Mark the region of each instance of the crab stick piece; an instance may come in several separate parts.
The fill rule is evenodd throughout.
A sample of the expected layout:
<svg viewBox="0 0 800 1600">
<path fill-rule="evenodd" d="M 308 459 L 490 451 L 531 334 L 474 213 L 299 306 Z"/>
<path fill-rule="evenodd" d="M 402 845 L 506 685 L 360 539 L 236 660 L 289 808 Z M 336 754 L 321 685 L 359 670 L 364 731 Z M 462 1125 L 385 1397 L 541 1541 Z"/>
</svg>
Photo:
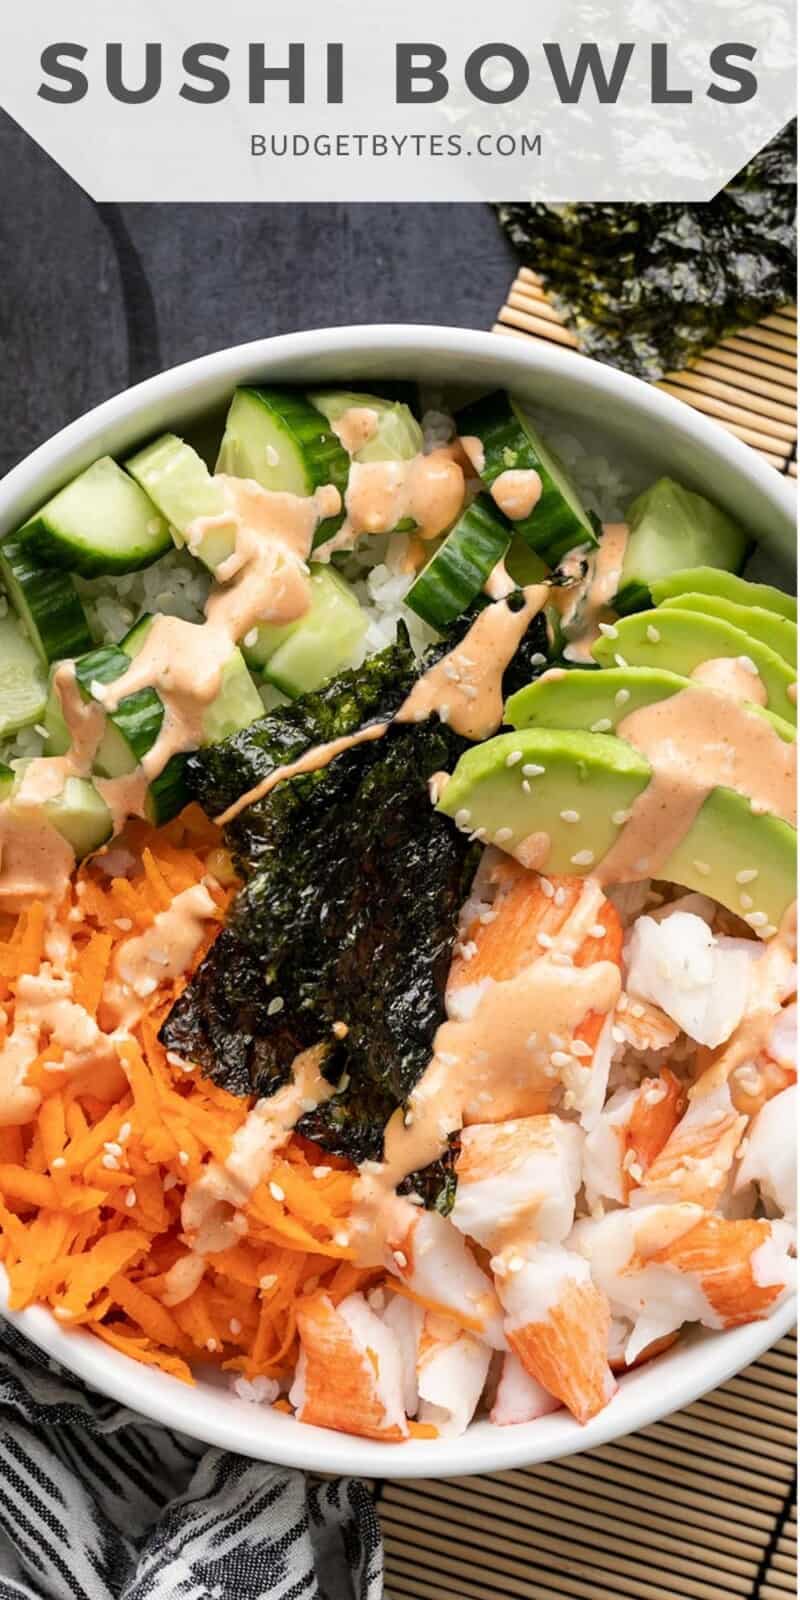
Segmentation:
<svg viewBox="0 0 800 1600">
<path fill-rule="evenodd" d="M 743 1155 L 737 1170 L 734 1188 L 736 1193 L 744 1192 L 753 1184 L 757 1185 L 763 1202 L 773 1211 L 788 1217 L 796 1216 L 797 1209 L 796 1137 L 798 1089 L 793 1085 L 768 1101 L 758 1113 L 748 1131 Z"/>
<path fill-rule="evenodd" d="M 422 1301 L 449 1312 L 496 1349 L 507 1349 L 503 1328 L 502 1311 L 491 1280 L 482 1270 L 461 1234 L 451 1221 L 432 1211 L 415 1211 L 410 1223 L 401 1236 L 391 1239 L 387 1265 Z"/>
<path fill-rule="evenodd" d="M 505 1240 L 515 1235 L 555 1242 L 565 1239 L 574 1221 L 575 1196 L 581 1181 L 582 1130 L 553 1115 L 542 1115 L 501 1123 L 473 1125 L 464 1129 L 456 1169 L 458 1185 L 451 1219 L 456 1228 L 492 1251 L 501 1250 Z"/>
<path fill-rule="evenodd" d="M 742 1019 L 748 999 L 753 967 L 747 941 L 715 936 L 702 918 L 691 912 L 676 911 L 660 920 L 642 915 L 633 926 L 627 949 L 627 988 L 631 996 L 656 1005 L 694 1041 L 715 1048 L 729 1038 Z"/>
<path fill-rule="evenodd" d="M 633 1204 L 650 1202 L 656 1199 L 690 1201 L 710 1210 L 717 1204 L 727 1185 L 748 1118 L 738 1113 L 733 1106 L 728 1085 L 723 1083 L 718 1089 L 694 1099 L 658 1154 L 641 1177 L 638 1190 L 631 1199 Z"/>
<path fill-rule="evenodd" d="M 677 1331 L 656 1340 L 642 1350 L 629 1363 L 625 1354 L 633 1329 L 633 1324 L 629 1319 L 612 1318 L 608 1357 L 612 1371 L 618 1375 L 632 1370 L 644 1364 L 670 1348 L 677 1342 L 679 1335 Z"/>
<path fill-rule="evenodd" d="M 393 1333 L 397 1341 L 401 1359 L 405 1412 L 408 1417 L 415 1417 L 418 1409 L 419 1397 L 417 1378 L 417 1364 L 419 1345 L 425 1314 L 423 1308 L 403 1295 L 393 1294 L 382 1312 L 383 1320 Z"/>
<path fill-rule="evenodd" d="M 606 1297 L 592 1281 L 589 1265 L 584 1259 L 559 1245 L 539 1244 L 523 1258 L 513 1253 L 493 1260 L 499 1295 L 506 1314 L 505 1327 L 509 1343 L 527 1373 L 566 1406 L 580 1422 L 585 1422 L 606 1406 L 617 1386 L 607 1360 L 610 1314 Z"/>
<path fill-rule="evenodd" d="M 519 1424 L 532 1421 L 561 1409 L 561 1402 L 544 1388 L 525 1368 L 517 1355 L 511 1352 L 505 1356 L 490 1417 L 493 1423 L 501 1426 Z"/>
<path fill-rule="evenodd" d="M 795 1272 L 789 1256 L 790 1232 L 783 1223 L 730 1219 L 704 1212 L 699 1206 L 684 1202 L 611 1212 L 603 1218 L 579 1221 L 570 1235 L 569 1246 L 587 1259 L 594 1281 L 602 1287 L 609 1300 L 613 1315 L 627 1317 L 635 1324 L 625 1352 L 628 1365 L 652 1343 L 679 1329 L 686 1322 L 699 1322 L 708 1328 L 719 1329 L 763 1318 L 788 1294 Z"/>
<path fill-rule="evenodd" d="M 677 1124 L 685 1103 L 681 1084 L 666 1067 L 657 1078 L 647 1078 L 635 1089 L 620 1089 L 611 1096 L 593 1128 L 586 1136 L 583 1161 L 583 1171 L 587 1200 L 590 1208 L 603 1201 L 627 1202 L 630 1192 L 662 1150 Z"/>
<path fill-rule="evenodd" d="M 419 1398 L 419 1421 L 436 1426 L 439 1436 L 454 1437 L 463 1434 L 472 1419 L 486 1382 L 491 1355 L 490 1347 L 474 1335 L 458 1327 L 450 1318 L 428 1313 L 425 1317 L 419 1341 L 417 1364 L 417 1379 Z"/>
<path fill-rule="evenodd" d="M 335 1308 L 328 1296 L 320 1293 L 303 1302 L 298 1310 L 297 1321 L 301 1352 L 289 1398 L 300 1421 L 390 1443 L 403 1441 L 409 1433 L 404 1404 L 402 1364 L 396 1338 L 389 1327 L 368 1306 L 363 1296 L 354 1292 Z"/>
<path fill-rule="evenodd" d="M 624 993 L 621 997 L 615 1016 L 615 1026 L 623 1041 L 639 1051 L 658 1051 L 666 1049 L 676 1041 L 680 1031 L 678 1025 L 657 1006 Z"/>
</svg>

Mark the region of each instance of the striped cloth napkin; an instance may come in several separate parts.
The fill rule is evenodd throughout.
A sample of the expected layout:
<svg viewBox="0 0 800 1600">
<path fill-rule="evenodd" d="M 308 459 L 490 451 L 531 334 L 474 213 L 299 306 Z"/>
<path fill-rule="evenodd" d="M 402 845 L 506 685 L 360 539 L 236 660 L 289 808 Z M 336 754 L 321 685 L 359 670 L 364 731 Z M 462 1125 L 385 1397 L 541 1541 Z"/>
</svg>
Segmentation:
<svg viewBox="0 0 800 1600">
<path fill-rule="evenodd" d="M 383 1593 L 383 1547 L 368 1486 L 350 1478 L 318 1483 L 300 1473 L 206 1447 L 152 1423 L 88 1390 L 6 1325 L 0 1330 L 0 1600 L 201 1600 L 379 1600 Z"/>
</svg>

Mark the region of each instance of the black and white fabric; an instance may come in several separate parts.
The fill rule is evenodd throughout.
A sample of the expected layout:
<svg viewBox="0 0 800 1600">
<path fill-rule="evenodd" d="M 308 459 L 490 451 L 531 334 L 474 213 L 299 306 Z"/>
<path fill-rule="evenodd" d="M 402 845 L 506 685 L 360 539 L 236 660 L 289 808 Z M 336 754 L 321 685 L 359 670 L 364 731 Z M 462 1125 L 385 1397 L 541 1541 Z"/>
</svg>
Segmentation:
<svg viewBox="0 0 800 1600">
<path fill-rule="evenodd" d="M 383 1593 L 383 1551 L 369 1487 L 355 1479 L 315 1482 L 304 1475 L 204 1446 L 154 1424 L 86 1389 L 9 1327 L 0 1322 L 0 1600 L 200 1600 L 379 1600 Z"/>
</svg>

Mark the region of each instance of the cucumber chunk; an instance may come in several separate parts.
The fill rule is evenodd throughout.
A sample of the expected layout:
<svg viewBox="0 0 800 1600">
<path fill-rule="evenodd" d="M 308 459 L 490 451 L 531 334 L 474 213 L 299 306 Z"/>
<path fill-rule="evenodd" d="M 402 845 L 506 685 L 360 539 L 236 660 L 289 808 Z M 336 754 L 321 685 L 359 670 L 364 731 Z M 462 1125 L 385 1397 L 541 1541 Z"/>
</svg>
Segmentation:
<svg viewBox="0 0 800 1600">
<path fill-rule="evenodd" d="M 407 405 L 370 394 L 333 390 L 309 392 L 308 400 L 327 420 L 333 428 L 347 412 L 367 409 L 375 414 L 375 428 L 371 437 L 351 453 L 354 461 L 361 463 L 413 459 L 423 448 L 423 434 L 421 426 Z"/>
<path fill-rule="evenodd" d="M 98 849 L 111 837 L 113 830 L 112 816 L 105 802 L 89 780 L 76 777 L 67 777 L 62 794 L 44 804 L 43 811 L 55 827 L 71 846 L 79 860 Z"/>
<path fill-rule="evenodd" d="M 582 544 L 597 545 L 595 520 L 584 507 L 578 492 L 561 462 L 542 438 L 529 415 L 519 403 L 504 392 L 497 391 L 463 410 L 456 419 L 460 437 L 476 437 L 481 443 L 484 458 L 480 476 L 490 490 L 501 474 L 509 470 L 538 472 L 542 487 L 539 501 L 529 517 L 514 521 L 514 531 L 553 566 L 565 552 Z"/>
<path fill-rule="evenodd" d="M 0 579 L 32 645 L 45 666 L 54 660 L 76 655 L 91 647 L 91 637 L 86 616 L 71 576 L 66 572 L 42 565 L 24 546 L 16 535 L 8 535 L 0 544 Z"/>
<path fill-rule="evenodd" d="M 349 469 L 349 458 L 323 416 L 302 396 L 285 389 L 237 388 L 229 410 L 217 464 L 217 471 L 253 480 L 269 491 L 308 496 L 323 485 L 334 484 L 344 500 Z M 324 521 L 317 530 L 316 543 L 322 543 L 335 533 L 343 521 L 343 512 Z"/>
<path fill-rule="evenodd" d="M 165 434 L 127 461 L 126 469 L 141 486 L 170 525 L 174 542 L 179 548 L 184 544 L 191 525 L 200 517 L 216 518 L 224 516 L 226 509 L 222 486 L 214 480 L 205 463 L 195 450 L 175 434 Z M 207 529 L 195 553 L 212 571 L 232 553 L 235 543 L 235 527 L 232 518 L 228 529 L 224 526 Z"/>
<path fill-rule="evenodd" d="M 702 593 L 727 599 L 737 604 L 756 606 L 797 622 L 797 602 L 795 597 L 767 584 L 755 582 L 711 566 L 700 566 L 672 571 L 652 583 L 651 588 L 653 599 L 657 605 L 686 593 Z"/>
<path fill-rule="evenodd" d="M 141 487 L 108 456 L 101 458 L 63 489 L 20 529 L 16 537 L 23 549 L 43 563 L 90 577 L 128 573 L 150 565 L 173 546 L 168 525 Z"/>
<path fill-rule="evenodd" d="M 268 624 L 259 630 L 259 636 L 268 632 L 282 635 L 270 648 L 264 668 L 264 678 L 291 698 L 319 688 L 339 671 L 352 663 L 360 648 L 368 627 L 368 616 L 358 602 L 349 584 L 330 566 L 311 566 L 311 604 L 308 612 L 296 622 L 281 628 L 269 629 Z"/>
<path fill-rule="evenodd" d="M 39 722 L 45 712 L 46 698 L 46 684 L 39 656 L 30 642 L 23 634 L 16 618 L 9 616 L 0 619 L 0 739 L 9 736 L 26 726 Z"/>
<path fill-rule="evenodd" d="M 727 514 L 703 496 L 690 491 L 665 476 L 632 501 L 626 516 L 630 531 L 615 608 L 620 614 L 640 609 L 650 604 L 651 585 L 677 569 L 703 565 L 736 573 L 745 560 L 749 545 L 748 536 Z"/>
<path fill-rule="evenodd" d="M 496 512 L 488 495 L 481 495 L 465 510 L 415 580 L 406 598 L 408 606 L 433 627 L 443 631 L 465 611 L 480 592 L 493 569 L 504 557 L 511 541 L 511 528 Z"/>
</svg>

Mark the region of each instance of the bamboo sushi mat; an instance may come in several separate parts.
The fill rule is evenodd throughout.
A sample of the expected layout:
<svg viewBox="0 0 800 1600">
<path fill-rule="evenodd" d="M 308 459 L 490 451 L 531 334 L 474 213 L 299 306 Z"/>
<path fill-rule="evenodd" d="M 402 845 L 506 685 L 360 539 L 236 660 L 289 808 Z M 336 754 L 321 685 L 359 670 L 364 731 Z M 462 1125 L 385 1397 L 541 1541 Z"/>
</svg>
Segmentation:
<svg viewBox="0 0 800 1600">
<path fill-rule="evenodd" d="M 797 1595 L 796 1426 L 796 1339 L 786 1338 L 744 1372 L 683 1411 L 615 1443 L 550 1464 L 489 1475 L 431 1482 L 383 1482 L 377 1489 L 377 1507 L 385 1538 L 387 1600 L 735 1600 L 788 1600 Z M 708 351 L 686 371 L 671 373 L 658 386 L 717 420 L 782 472 L 797 477 L 796 312 L 788 307 Z M 535 273 L 522 268 L 494 327 L 497 333 L 575 347 L 575 340 L 550 304 Z"/>
<path fill-rule="evenodd" d="M 687 369 L 670 373 L 656 386 L 718 421 L 720 425 L 757 450 L 765 460 L 782 472 L 797 477 L 797 315 L 795 307 L 784 307 L 753 326 L 726 339 L 693 361 Z M 576 348 L 576 341 L 548 299 L 538 275 L 524 267 L 517 275 L 493 330 L 504 335 L 542 340 L 568 348 Z"/>
</svg>

